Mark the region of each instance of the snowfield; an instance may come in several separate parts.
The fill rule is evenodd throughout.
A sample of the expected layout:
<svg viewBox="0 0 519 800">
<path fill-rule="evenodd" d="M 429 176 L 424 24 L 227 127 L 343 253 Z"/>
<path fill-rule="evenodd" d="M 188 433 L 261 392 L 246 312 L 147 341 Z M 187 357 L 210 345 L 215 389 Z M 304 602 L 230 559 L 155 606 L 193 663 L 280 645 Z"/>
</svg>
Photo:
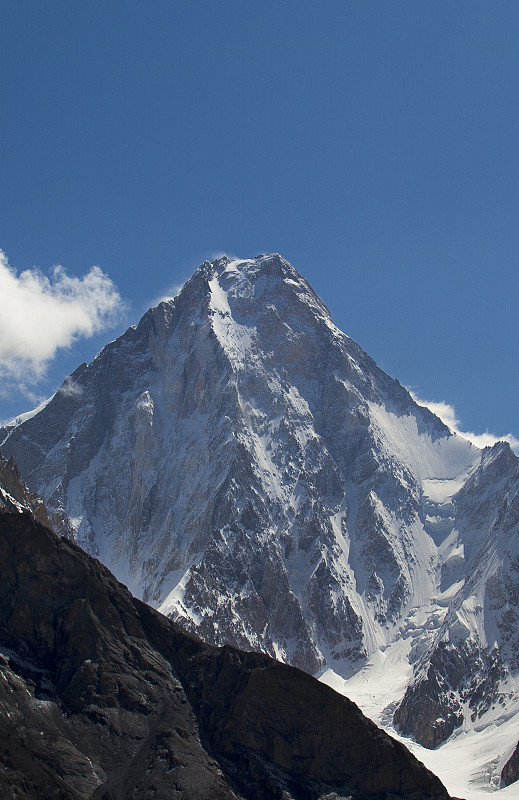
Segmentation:
<svg viewBox="0 0 519 800">
<path fill-rule="evenodd" d="M 519 736 L 519 702 L 504 710 L 500 707 L 487 713 L 477 728 L 469 725 L 457 731 L 445 742 L 434 750 L 430 750 L 403 736 L 391 724 L 393 710 L 402 698 L 411 677 L 412 669 L 407 660 L 413 639 L 412 633 L 407 639 L 400 639 L 385 649 L 376 651 L 362 670 L 350 679 L 345 680 L 328 668 L 319 679 L 357 704 L 365 715 L 395 738 L 403 742 L 413 754 L 441 779 L 451 796 L 465 800 L 489 800 L 490 792 L 496 800 L 516 800 L 519 796 L 519 784 L 515 783 L 507 787 L 500 788 L 500 773 L 515 749 Z"/>
</svg>

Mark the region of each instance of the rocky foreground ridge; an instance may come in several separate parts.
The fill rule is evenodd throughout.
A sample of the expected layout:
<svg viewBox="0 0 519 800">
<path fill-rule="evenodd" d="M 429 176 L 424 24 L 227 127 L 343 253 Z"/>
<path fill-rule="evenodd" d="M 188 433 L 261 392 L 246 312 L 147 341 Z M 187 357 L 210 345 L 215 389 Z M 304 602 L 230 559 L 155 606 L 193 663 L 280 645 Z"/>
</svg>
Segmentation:
<svg viewBox="0 0 519 800">
<path fill-rule="evenodd" d="M 326 799 L 372 800 L 449 800 L 443 785 L 403 747 L 366 719 L 355 705 L 305 673 L 263 655 L 207 645 L 138 600 L 99 563 L 66 538 L 59 538 L 18 503 L 4 488 L 0 520 L 0 795 L 21 800 L 163 800 L 175 797 L 190 800 L 309 800 Z"/>
<path fill-rule="evenodd" d="M 319 676 L 327 667 L 347 680 L 368 664 L 371 657 L 396 644 L 413 671 L 405 697 L 394 698 L 398 727 L 429 748 L 437 746 L 462 725 L 465 729 L 494 723 L 496 707 L 511 715 L 519 709 L 519 470 L 517 457 L 504 442 L 482 451 L 451 432 L 334 324 L 328 310 L 302 276 L 278 254 L 243 260 L 224 258 L 202 264 L 176 297 L 149 310 L 139 322 L 100 352 L 91 364 L 80 365 L 45 406 L 0 431 L 1 451 L 15 459 L 28 486 L 43 497 L 50 511 L 69 518 L 77 543 L 104 563 L 134 593 L 210 643 L 263 652 Z"/>
</svg>

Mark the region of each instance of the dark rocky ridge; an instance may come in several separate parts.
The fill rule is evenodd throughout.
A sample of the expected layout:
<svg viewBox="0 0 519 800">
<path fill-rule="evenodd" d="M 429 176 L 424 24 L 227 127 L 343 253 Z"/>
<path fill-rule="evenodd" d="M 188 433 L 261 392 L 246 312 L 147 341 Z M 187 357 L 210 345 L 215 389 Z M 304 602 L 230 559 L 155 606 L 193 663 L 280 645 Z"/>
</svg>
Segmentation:
<svg viewBox="0 0 519 800">
<path fill-rule="evenodd" d="M 518 743 L 512 755 L 503 768 L 501 775 L 504 785 L 507 786 L 519 780 L 519 743 Z"/>
<path fill-rule="evenodd" d="M 36 519 L 45 525 L 51 526 L 51 522 L 47 511 L 43 501 L 36 492 L 31 492 L 24 483 L 21 478 L 20 472 L 12 456 L 7 459 L 5 459 L 0 452 L 0 510 L 16 512 L 16 503 L 32 512 Z"/>
<path fill-rule="evenodd" d="M 365 718 L 355 705 L 305 673 L 263 655 L 208 646 L 132 596 L 106 569 L 69 540 L 59 538 L 27 512 L 0 513 L 0 673 L 0 693 L 4 711 L 0 718 L 0 795 L 21 800 L 116 800 L 176 798 L 218 800 L 268 798 L 312 800 L 322 797 L 369 799 L 448 800 L 443 784 L 403 747 Z"/>
</svg>

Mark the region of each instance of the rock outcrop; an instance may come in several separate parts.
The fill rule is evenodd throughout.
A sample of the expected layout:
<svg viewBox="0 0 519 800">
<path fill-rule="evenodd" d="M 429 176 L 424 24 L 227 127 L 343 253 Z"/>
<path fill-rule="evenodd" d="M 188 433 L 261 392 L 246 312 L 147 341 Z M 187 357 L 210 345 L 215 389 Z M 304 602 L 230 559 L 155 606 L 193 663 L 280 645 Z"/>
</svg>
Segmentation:
<svg viewBox="0 0 519 800">
<path fill-rule="evenodd" d="M 503 768 L 501 775 L 504 786 L 508 786 L 519 780 L 519 743 L 518 743 L 512 755 Z"/>
<path fill-rule="evenodd" d="M 35 491 L 30 491 L 22 479 L 19 468 L 11 455 L 7 460 L 0 454 L 0 511 L 15 512 L 24 509 L 32 513 L 38 521 L 62 535 L 74 538 L 73 531 L 67 518 L 60 512 L 49 514 L 41 497 Z"/>
<path fill-rule="evenodd" d="M 174 797 L 190 800 L 290 800 L 316 800 L 325 796 L 358 800 L 448 800 L 442 784 L 400 744 L 368 722 L 355 705 L 305 673 L 263 655 L 207 645 L 132 596 L 105 568 L 71 541 L 58 537 L 26 511 L 4 509 L 0 516 L 0 794 L 23 800 L 165 800 Z"/>
</svg>

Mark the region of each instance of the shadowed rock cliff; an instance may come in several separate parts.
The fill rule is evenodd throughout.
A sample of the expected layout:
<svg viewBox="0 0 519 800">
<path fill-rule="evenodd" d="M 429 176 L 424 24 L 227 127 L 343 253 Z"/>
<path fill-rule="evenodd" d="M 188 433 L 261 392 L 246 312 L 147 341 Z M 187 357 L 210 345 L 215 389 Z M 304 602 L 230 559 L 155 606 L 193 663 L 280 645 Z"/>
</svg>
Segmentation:
<svg viewBox="0 0 519 800">
<path fill-rule="evenodd" d="M 512 755 L 503 768 L 501 775 L 504 785 L 507 786 L 519 780 L 519 743 L 518 743 Z"/>
<path fill-rule="evenodd" d="M 246 798 L 312 800 L 327 797 L 367 799 L 449 800 L 443 785 L 403 747 L 365 718 L 355 705 L 305 673 L 260 654 L 208 646 L 133 597 L 99 562 L 89 557 L 72 542 L 58 537 L 24 511 L 0 512 L 0 703 L 0 795 L 21 800 L 136 800 L 182 798 L 189 800 Z"/>
</svg>

